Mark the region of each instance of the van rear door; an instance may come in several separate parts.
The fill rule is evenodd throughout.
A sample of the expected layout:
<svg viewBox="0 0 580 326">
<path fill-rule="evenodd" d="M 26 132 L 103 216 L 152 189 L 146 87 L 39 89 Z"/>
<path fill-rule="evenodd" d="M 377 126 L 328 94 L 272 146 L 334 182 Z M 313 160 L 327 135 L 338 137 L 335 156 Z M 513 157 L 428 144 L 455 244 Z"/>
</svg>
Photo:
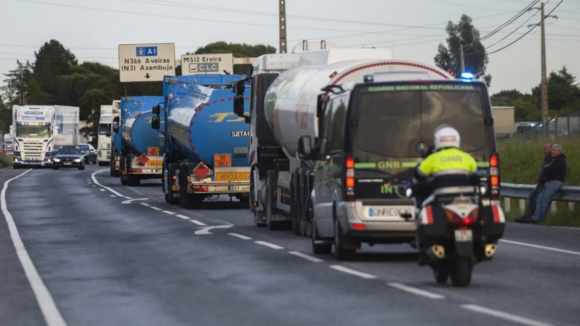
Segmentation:
<svg viewBox="0 0 580 326">
<path fill-rule="evenodd" d="M 411 183 L 413 172 L 423 152 L 433 145 L 433 132 L 439 125 L 448 124 L 456 128 L 461 136 L 461 149 L 471 154 L 479 161 L 488 161 L 495 148 L 493 127 L 485 123 L 492 117 L 485 86 L 478 83 L 460 83 L 447 81 L 433 82 L 423 84 L 407 83 L 361 84 L 355 90 L 349 107 L 350 126 L 347 130 L 347 149 L 355 164 L 355 198 L 362 201 L 365 208 L 365 216 L 372 219 L 376 216 L 377 208 L 383 205 L 400 207 L 413 204 L 405 195 L 405 190 Z M 387 215 L 399 211 L 383 210 Z"/>
</svg>

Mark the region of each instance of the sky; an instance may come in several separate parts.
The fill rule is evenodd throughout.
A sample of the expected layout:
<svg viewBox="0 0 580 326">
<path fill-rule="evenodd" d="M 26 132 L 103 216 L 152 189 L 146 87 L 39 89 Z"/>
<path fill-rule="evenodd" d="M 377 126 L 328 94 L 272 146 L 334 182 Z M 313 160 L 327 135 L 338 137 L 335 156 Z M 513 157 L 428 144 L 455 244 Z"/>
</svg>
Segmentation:
<svg viewBox="0 0 580 326">
<path fill-rule="evenodd" d="M 35 52 L 45 42 L 55 39 L 71 50 L 80 61 L 95 61 L 118 68 L 118 44 L 175 43 L 176 57 L 212 42 L 220 41 L 278 46 L 278 18 L 279 0 L 15 0 L 0 0 L 0 73 L 4 74 L 16 67 L 16 59 L 33 61 Z M 448 21 L 458 22 L 462 14 L 470 16 L 482 36 L 494 31 L 533 1 L 529 0 L 286 0 L 288 49 L 306 39 L 316 41 L 323 39 L 340 47 L 352 48 L 371 47 L 392 49 L 394 58 L 433 64 L 439 43 L 446 43 L 445 27 Z M 540 27 L 501 51 L 489 55 L 488 73 L 492 75 L 491 93 L 511 88 L 527 93 L 540 82 L 541 74 Z M 565 65 L 572 74 L 580 77 L 580 0 L 564 0 L 552 14 L 559 17 L 546 19 L 547 71 L 558 71 Z M 540 15 L 536 9 L 528 12 L 520 18 L 483 42 L 489 53 L 508 45 L 528 31 L 527 25 L 540 22 Z M 547 15 L 561 0 L 546 0 Z"/>
</svg>

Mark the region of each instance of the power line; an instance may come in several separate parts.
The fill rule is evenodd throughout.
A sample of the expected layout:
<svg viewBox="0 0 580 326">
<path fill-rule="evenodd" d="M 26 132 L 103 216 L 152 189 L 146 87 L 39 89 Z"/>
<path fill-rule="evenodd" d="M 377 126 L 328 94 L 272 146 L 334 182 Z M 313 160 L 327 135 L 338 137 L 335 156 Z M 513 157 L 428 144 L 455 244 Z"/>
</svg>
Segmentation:
<svg viewBox="0 0 580 326">
<path fill-rule="evenodd" d="M 498 41 L 491 45 L 486 48 L 488 48 L 492 47 L 496 45 L 504 40 L 513 34 L 538 14 L 538 12 L 537 10 L 535 14 L 531 16 L 515 29 L 511 32 L 502 38 Z"/>
</svg>

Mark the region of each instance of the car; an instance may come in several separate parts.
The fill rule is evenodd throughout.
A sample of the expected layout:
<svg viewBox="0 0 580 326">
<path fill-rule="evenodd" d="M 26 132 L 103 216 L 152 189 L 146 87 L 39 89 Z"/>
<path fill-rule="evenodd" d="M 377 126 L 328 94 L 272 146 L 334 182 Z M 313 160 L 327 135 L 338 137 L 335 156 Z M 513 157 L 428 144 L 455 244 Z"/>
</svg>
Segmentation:
<svg viewBox="0 0 580 326">
<path fill-rule="evenodd" d="M 85 158 L 81 151 L 78 147 L 72 146 L 63 146 L 57 151 L 53 161 L 53 169 L 57 170 L 62 167 L 72 167 L 77 168 L 80 170 L 85 170 Z"/>
<path fill-rule="evenodd" d="M 94 147 L 90 144 L 79 144 L 78 146 L 81 151 L 85 157 L 85 163 L 89 164 L 91 163 L 96 164 L 97 162 L 97 152 Z"/>
</svg>

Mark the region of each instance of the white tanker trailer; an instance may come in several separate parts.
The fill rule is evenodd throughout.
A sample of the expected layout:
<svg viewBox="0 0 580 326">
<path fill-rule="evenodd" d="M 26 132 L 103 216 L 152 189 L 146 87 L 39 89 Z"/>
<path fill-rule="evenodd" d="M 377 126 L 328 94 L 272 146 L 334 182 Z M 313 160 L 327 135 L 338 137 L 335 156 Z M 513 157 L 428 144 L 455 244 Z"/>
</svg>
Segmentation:
<svg viewBox="0 0 580 326">
<path fill-rule="evenodd" d="M 405 196 L 415 166 L 422 153 L 432 144 L 433 131 L 439 124 L 461 121 L 460 132 L 467 140 L 467 150 L 479 160 L 489 161 L 492 150 L 484 145 L 494 143 L 482 122 L 488 113 L 487 106 L 473 104 L 473 94 L 479 94 L 477 98 L 488 98 L 486 86 L 458 81 L 439 68 L 415 62 L 392 59 L 389 51 L 381 49 L 333 49 L 295 54 L 266 55 L 255 60 L 252 84 L 250 118 L 250 134 L 251 198 L 255 224 L 275 229 L 291 222 L 294 233 L 312 237 L 312 247 L 315 254 L 330 253 L 333 244 L 339 259 L 351 258 L 362 243 L 403 243 L 415 240 L 414 203 Z M 431 106 L 424 113 L 416 97 L 426 90 L 433 90 Z M 243 115 L 243 106 L 235 105 L 235 114 Z M 478 146 L 477 136 L 481 138 L 484 146 Z M 465 123 L 472 115 L 474 123 Z"/>
</svg>

